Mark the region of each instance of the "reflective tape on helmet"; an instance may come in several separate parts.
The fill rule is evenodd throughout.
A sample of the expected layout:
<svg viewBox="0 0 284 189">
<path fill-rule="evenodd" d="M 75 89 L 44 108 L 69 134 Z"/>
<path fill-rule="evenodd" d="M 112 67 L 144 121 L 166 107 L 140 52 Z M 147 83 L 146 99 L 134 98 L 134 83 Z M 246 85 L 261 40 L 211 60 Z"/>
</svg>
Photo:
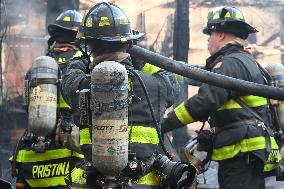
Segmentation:
<svg viewBox="0 0 284 189">
<path fill-rule="evenodd" d="M 129 139 L 132 142 L 148 144 L 158 144 L 159 142 L 158 134 L 156 130 L 156 128 L 141 126 L 128 126 L 128 132 L 130 136 Z"/>
<path fill-rule="evenodd" d="M 212 157 L 211 158 L 216 161 L 224 160 L 232 158 L 238 154 L 242 152 L 248 152 L 257 150 L 261 150 L 266 148 L 266 144 L 265 137 L 261 136 L 262 137 L 256 137 L 252 138 L 244 139 L 240 141 L 235 144 L 230 145 L 215 149 L 213 149 Z M 278 150 L 278 146 L 274 138 L 272 136 L 270 139 L 272 149 Z"/>
<path fill-rule="evenodd" d="M 89 128 L 83 128 L 85 129 L 81 129 L 80 132 L 80 146 L 82 145 L 91 144 L 90 132 Z"/>
<path fill-rule="evenodd" d="M 231 18 L 232 17 L 230 13 L 231 12 L 227 12 L 224 17 L 225 18 Z"/>
<path fill-rule="evenodd" d="M 68 104 L 64 99 L 62 96 L 63 95 L 60 95 L 59 106 L 59 108 L 70 109 L 71 109 L 71 108 Z"/>
<path fill-rule="evenodd" d="M 182 103 L 174 109 L 175 114 L 181 123 L 184 125 L 195 122 L 195 121 L 190 114 L 185 106 L 184 107 L 184 102 Z"/>
<path fill-rule="evenodd" d="M 66 148 L 62 148 L 64 149 L 59 149 L 47 150 L 43 153 L 38 153 L 32 150 L 24 150 L 24 149 L 19 151 L 17 157 L 17 162 L 26 163 L 24 162 L 28 162 L 45 161 L 50 160 L 63 158 L 70 157 L 72 154 L 70 150 Z M 79 156 L 83 157 L 82 155 Z M 77 153 L 76 156 L 78 155 Z"/>
<path fill-rule="evenodd" d="M 243 14 L 239 11 L 238 10 L 235 14 L 235 18 L 244 20 L 244 18 Z"/>
<path fill-rule="evenodd" d="M 92 27 L 93 21 L 94 20 L 90 17 L 88 17 L 86 21 L 86 25 L 84 26 L 88 27 Z"/>
<path fill-rule="evenodd" d="M 67 16 L 66 15 L 63 19 L 63 21 L 68 22 L 72 21 L 71 20 L 71 17 Z"/>
<path fill-rule="evenodd" d="M 153 172 L 150 172 L 147 174 L 143 176 L 136 182 L 134 184 L 148 185 L 155 186 L 159 186 L 161 183 L 161 177 L 159 176 L 158 175 L 155 171 L 151 171 Z"/>
<path fill-rule="evenodd" d="M 54 23 L 48 25 L 48 32 L 50 36 L 54 36 L 57 35 L 58 29 L 59 28 L 75 31 L 77 32 L 81 22 L 82 22 L 83 17 L 78 11 L 74 10 L 67 10 L 60 14 L 56 19 Z"/>
<path fill-rule="evenodd" d="M 216 20 L 220 18 L 220 16 L 219 12 L 218 12 L 214 13 L 214 14 L 212 18 L 214 20 Z"/>
<path fill-rule="evenodd" d="M 240 97 L 242 101 L 243 101 L 248 105 L 251 107 L 257 107 L 261 106 L 266 105 L 268 104 L 268 100 L 265 98 L 257 96 L 249 95 L 248 96 L 244 96 Z M 228 101 L 219 108 L 218 111 L 220 110 L 229 109 L 238 109 L 242 108 L 235 100 L 231 99 Z"/>
<path fill-rule="evenodd" d="M 212 20 L 225 19 L 234 18 L 232 19 L 244 20 L 244 17 L 242 12 L 238 9 L 234 7 L 224 6 L 226 7 L 219 7 L 214 9 L 211 13 L 212 17 L 211 18 Z M 223 14 L 225 15 L 220 15 Z M 210 17 L 209 18 L 210 20 Z"/>
<path fill-rule="evenodd" d="M 149 75 L 154 75 L 152 74 L 156 73 L 161 70 L 159 67 L 152 65 L 148 63 L 147 63 L 142 67 L 141 71 L 144 73 L 148 74 Z"/>
<path fill-rule="evenodd" d="M 59 176 L 61 177 L 55 177 L 40 179 L 27 179 L 25 180 L 32 188 L 37 187 L 44 187 L 61 186 L 65 186 L 67 185 L 64 179 L 64 176 Z"/>
<path fill-rule="evenodd" d="M 99 26 L 101 27 L 106 26 L 110 26 L 110 22 L 108 17 L 101 17 L 100 19 Z"/>
<path fill-rule="evenodd" d="M 119 19 L 119 23 L 122 25 L 126 25 L 129 24 L 128 17 L 127 19 L 125 15 L 121 15 Z"/>
</svg>

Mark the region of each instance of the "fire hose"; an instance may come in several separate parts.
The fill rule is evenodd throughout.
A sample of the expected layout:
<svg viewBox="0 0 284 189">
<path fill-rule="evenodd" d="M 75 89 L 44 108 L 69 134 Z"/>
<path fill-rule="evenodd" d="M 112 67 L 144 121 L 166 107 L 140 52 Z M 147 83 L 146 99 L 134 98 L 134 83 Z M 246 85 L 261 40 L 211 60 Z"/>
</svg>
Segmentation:
<svg viewBox="0 0 284 189">
<path fill-rule="evenodd" d="M 279 88 L 266 85 L 259 84 L 238 79 L 233 78 L 201 69 L 191 65 L 187 64 L 183 64 L 179 62 L 163 56 L 140 47 L 134 45 L 130 48 L 129 52 L 132 56 L 136 57 L 168 71 L 198 81 L 219 87 L 227 89 L 241 92 L 253 95 L 260 96 L 272 99 L 284 101 L 284 89 Z"/>
</svg>

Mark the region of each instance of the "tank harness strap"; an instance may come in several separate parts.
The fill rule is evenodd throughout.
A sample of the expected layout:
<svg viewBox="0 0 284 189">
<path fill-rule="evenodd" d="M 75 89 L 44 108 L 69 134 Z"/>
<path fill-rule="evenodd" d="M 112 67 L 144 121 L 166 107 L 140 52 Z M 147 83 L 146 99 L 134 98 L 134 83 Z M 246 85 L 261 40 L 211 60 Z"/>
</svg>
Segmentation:
<svg viewBox="0 0 284 189">
<path fill-rule="evenodd" d="M 58 79 L 52 78 L 33 78 L 29 83 L 30 87 L 35 87 L 40 84 L 52 84 L 57 85 L 58 83 Z"/>
<path fill-rule="evenodd" d="M 128 98 L 122 100 L 118 100 L 108 103 L 104 103 L 97 101 L 91 102 L 91 110 L 95 111 L 96 112 L 110 112 L 120 110 L 124 108 L 128 107 L 129 102 Z"/>
<path fill-rule="evenodd" d="M 266 145 L 266 150 L 269 154 L 272 150 L 272 149 L 270 137 L 274 137 L 273 131 L 268 127 L 265 125 L 264 121 L 258 113 L 257 113 L 250 107 L 238 97 L 234 99 L 240 106 L 252 114 L 256 119 L 257 126 L 261 127 L 263 130 L 264 131 L 266 140 L 265 139 Z"/>
<path fill-rule="evenodd" d="M 129 103 L 129 98 L 127 98 L 120 100 L 116 100 L 112 102 L 107 103 L 103 103 L 98 101 L 91 101 L 90 104 L 90 109 L 96 112 L 110 112 L 123 109 L 123 108 L 128 107 Z M 100 85 L 96 84 L 97 85 L 91 85 L 91 90 L 97 92 L 103 92 L 105 91 L 110 92 L 108 91 L 121 92 L 129 90 L 127 84 L 120 85 L 104 84 Z"/>
</svg>

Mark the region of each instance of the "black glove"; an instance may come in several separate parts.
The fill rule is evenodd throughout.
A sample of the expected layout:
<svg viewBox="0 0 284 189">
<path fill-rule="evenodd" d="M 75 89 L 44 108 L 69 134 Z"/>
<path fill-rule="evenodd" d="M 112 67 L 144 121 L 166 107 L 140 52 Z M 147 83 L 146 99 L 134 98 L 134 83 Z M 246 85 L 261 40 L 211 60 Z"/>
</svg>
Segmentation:
<svg viewBox="0 0 284 189">
<path fill-rule="evenodd" d="M 140 70 L 145 66 L 146 62 L 136 57 L 132 56 L 131 57 L 131 58 L 133 66 L 136 70 Z"/>
<path fill-rule="evenodd" d="M 79 90 L 86 89 L 90 89 L 91 77 L 87 77 L 87 78 L 82 80 L 79 85 Z"/>
<path fill-rule="evenodd" d="M 198 144 L 197 149 L 200 151 L 204 151 L 208 152 L 212 151 L 213 147 L 213 139 L 214 133 L 210 130 L 202 130 L 199 132 L 197 132 L 198 136 L 197 135 L 197 140 Z"/>
<path fill-rule="evenodd" d="M 81 166 L 79 163 L 79 165 L 75 167 L 82 169 L 84 172 L 85 173 L 81 176 L 86 179 L 86 181 L 85 185 L 89 187 L 86 188 L 102 188 L 103 186 L 104 175 L 103 175 L 93 166 L 92 166 L 90 162 L 84 162 Z"/>
</svg>

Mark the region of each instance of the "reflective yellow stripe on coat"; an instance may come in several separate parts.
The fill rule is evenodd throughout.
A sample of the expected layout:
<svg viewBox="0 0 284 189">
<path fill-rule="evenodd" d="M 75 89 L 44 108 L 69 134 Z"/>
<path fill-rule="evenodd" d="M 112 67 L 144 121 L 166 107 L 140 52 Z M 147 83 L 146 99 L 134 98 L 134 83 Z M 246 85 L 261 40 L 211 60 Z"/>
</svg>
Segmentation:
<svg viewBox="0 0 284 189">
<path fill-rule="evenodd" d="M 83 128 L 85 129 L 81 129 L 80 132 L 80 146 L 82 145 L 91 144 L 90 132 L 89 128 Z"/>
<path fill-rule="evenodd" d="M 151 127 L 139 126 L 128 126 L 128 132 L 131 138 L 131 142 L 141 143 L 148 144 L 158 144 L 159 142 L 158 134 L 155 128 Z M 85 128 L 85 129 L 80 130 L 80 145 L 91 144 L 91 141 L 89 128 Z"/>
<path fill-rule="evenodd" d="M 148 144 L 158 144 L 159 142 L 158 134 L 155 128 L 151 127 L 139 126 L 128 126 L 128 132 L 131 142 L 141 143 Z"/>
<path fill-rule="evenodd" d="M 155 171 L 153 171 L 148 173 L 142 177 L 136 182 L 134 184 L 148 185 L 153 186 L 159 186 L 161 182 L 161 177 L 159 176 L 158 175 Z"/>
<path fill-rule="evenodd" d="M 257 107 L 262 106 L 268 104 L 268 100 L 265 98 L 257 96 L 250 95 L 248 96 L 244 96 L 240 97 L 241 100 L 251 107 Z M 235 100 L 231 99 L 228 101 L 219 108 L 218 110 L 231 109 L 238 109 L 242 108 Z"/>
<path fill-rule="evenodd" d="M 252 138 L 244 139 L 234 144 L 227 146 L 226 146 L 219 148 L 213 149 L 212 158 L 212 160 L 214 160 L 218 161 L 227 159 L 232 158 L 239 153 L 265 149 L 266 147 L 265 137 L 261 136 L 260 137 L 256 137 Z M 272 149 L 278 149 L 278 146 L 274 138 L 272 136 L 271 139 L 271 145 Z"/>
<path fill-rule="evenodd" d="M 73 56 L 73 58 L 77 58 L 82 56 L 83 54 L 80 50 L 76 52 Z"/>
<path fill-rule="evenodd" d="M 26 179 L 25 181 L 32 187 L 45 187 L 50 186 L 48 187 L 57 186 L 66 186 L 66 183 L 64 179 L 64 176 L 61 176 L 57 177 L 48 178 L 38 179 Z"/>
<path fill-rule="evenodd" d="M 44 161 L 57 159 L 70 157 L 71 156 L 71 152 L 69 149 L 65 148 L 61 149 L 46 150 L 44 153 L 38 153 L 34 151 L 30 150 L 20 150 L 18 153 L 17 158 L 17 162 L 24 163 L 31 162 Z M 76 153 L 78 152 L 73 152 L 73 156 L 79 157 L 81 158 L 85 157 L 81 154 Z"/>
<path fill-rule="evenodd" d="M 190 114 L 184 105 L 184 102 L 182 103 L 174 109 L 175 114 L 181 123 L 184 125 L 195 122 L 195 121 Z"/>
<path fill-rule="evenodd" d="M 59 108 L 70 109 L 72 108 L 68 105 L 68 104 L 64 99 L 62 96 L 63 95 L 60 95 L 59 104 Z"/>
<path fill-rule="evenodd" d="M 159 67 L 152 65 L 148 63 L 147 63 L 141 68 L 141 72 L 145 73 L 149 75 L 154 75 L 152 74 L 156 73 L 161 70 Z"/>
</svg>

